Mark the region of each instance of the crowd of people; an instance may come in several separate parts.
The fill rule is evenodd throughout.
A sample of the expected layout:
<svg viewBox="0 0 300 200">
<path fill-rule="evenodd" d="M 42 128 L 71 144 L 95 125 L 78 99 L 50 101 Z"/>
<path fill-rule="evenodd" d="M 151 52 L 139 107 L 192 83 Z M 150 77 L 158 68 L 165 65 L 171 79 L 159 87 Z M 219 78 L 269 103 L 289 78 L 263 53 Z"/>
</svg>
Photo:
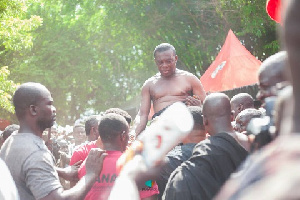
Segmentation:
<svg viewBox="0 0 300 200">
<path fill-rule="evenodd" d="M 299 116 L 300 89 L 298 84 L 300 43 L 300 0 L 283 1 L 282 22 L 282 39 L 286 49 L 271 56 L 263 62 L 258 73 L 259 89 L 256 98 L 244 92 L 230 98 L 224 93 L 206 93 L 199 79 L 191 73 L 175 68 L 178 58 L 175 48 L 166 42 L 156 46 L 153 56 L 159 72 L 147 80 L 142 88 L 140 109 L 134 120 L 127 112 L 119 108 L 111 108 L 98 115 L 89 116 L 82 122 L 75 122 L 71 132 L 53 127 L 57 114 L 50 91 L 39 83 L 30 82 L 21 84 L 13 94 L 13 103 L 18 121 L 18 125 L 10 125 L 1 133 L 0 170 L 1 175 L 0 184 L 0 199 L 87 199 L 91 200 L 106 199 L 163 199 L 167 200 L 180 199 L 299 199 L 300 195 L 296 187 L 300 179 L 298 167 L 300 149 L 298 144 L 300 139 Z M 150 164 L 145 161 L 143 150 L 145 144 L 139 142 L 137 147 L 135 141 L 143 141 L 144 134 L 151 134 L 150 127 L 162 119 L 162 114 L 176 102 L 183 102 L 193 119 L 193 127 L 189 134 L 175 145 L 170 147 L 169 152 L 158 161 Z M 158 142 L 156 148 L 161 148 L 162 137 L 156 137 L 154 142 Z M 155 113 L 149 121 L 149 115 L 152 104 Z M 255 107 L 254 98 L 261 102 L 261 107 Z M 119 165 L 124 155 L 126 159 L 121 169 Z M 159 134 L 165 134 L 162 129 Z"/>
</svg>

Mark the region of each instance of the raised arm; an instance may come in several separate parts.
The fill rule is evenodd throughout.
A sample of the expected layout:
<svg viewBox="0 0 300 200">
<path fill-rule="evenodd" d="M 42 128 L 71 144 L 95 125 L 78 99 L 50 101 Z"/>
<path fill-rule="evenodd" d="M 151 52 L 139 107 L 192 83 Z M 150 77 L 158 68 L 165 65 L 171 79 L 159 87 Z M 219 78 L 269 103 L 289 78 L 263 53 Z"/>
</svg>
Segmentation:
<svg viewBox="0 0 300 200">
<path fill-rule="evenodd" d="M 149 85 L 148 84 L 144 84 L 144 85 L 141 92 L 141 100 L 140 109 L 138 114 L 135 120 L 136 126 L 135 132 L 137 137 L 143 130 L 144 130 L 147 124 L 148 120 L 148 116 L 150 111 L 151 105 L 151 98 L 150 94 Z"/>
</svg>

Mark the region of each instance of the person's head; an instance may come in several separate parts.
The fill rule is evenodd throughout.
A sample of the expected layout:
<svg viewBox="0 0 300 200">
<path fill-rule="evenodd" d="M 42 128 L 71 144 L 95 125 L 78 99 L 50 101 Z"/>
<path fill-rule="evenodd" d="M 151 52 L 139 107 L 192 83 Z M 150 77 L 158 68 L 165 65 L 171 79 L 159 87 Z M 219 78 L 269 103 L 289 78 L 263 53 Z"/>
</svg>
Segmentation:
<svg viewBox="0 0 300 200">
<path fill-rule="evenodd" d="M 88 117 L 86 121 L 85 122 L 85 131 L 87 138 L 88 136 L 88 141 L 93 141 L 98 139 L 99 135 L 98 128 L 99 120 L 99 116 L 94 115 L 89 117 Z"/>
<path fill-rule="evenodd" d="M 299 66 L 300 60 L 300 31 L 299 27 L 300 21 L 300 0 L 286 0 L 282 2 L 287 4 L 286 10 L 284 10 L 285 16 L 284 14 L 283 29 L 285 46 L 288 53 L 288 64 L 291 74 L 293 88 L 294 106 L 292 116 L 293 132 L 300 132 L 300 125 L 299 121 L 300 117 L 300 86 L 299 82 L 300 70 Z"/>
<path fill-rule="evenodd" d="M 68 142 L 64 139 L 62 138 L 56 141 L 59 146 L 59 151 L 63 152 L 67 154 L 69 153 L 69 151 Z"/>
<path fill-rule="evenodd" d="M 119 108 L 110 108 L 104 112 L 106 113 L 104 114 L 113 113 L 118 114 L 124 117 L 128 124 L 130 126 L 132 119 L 130 115 L 126 111 Z"/>
<path fill-rule="evenodd" d="M 105 115 L 100 119 L 98 130 L 99 131 L 102 142 L 105 150 L 110 150 L 125 151 L 128 143 L 129 137 L 128 133 L 129 131 L 129 127 L 127 122 L 123 116 L 114 113 L 110 113 Z"/>
<path fill-rule="evenodd" d="M 198 143 L 203 140 L 206 139 L 206 135 L 205 128 L 203 123 L 202 112 L 202 108 L 199 106 L 189 106 L 188 109 L 192 115 L 194 120 L 194 125 L 192 130 L 190 133 L 183 141 L 184 144 L 189 143 Z"/>
<path fill-rule="evenodd" d="M 246 131 L 247 126 L 252 118 L 261 118 L 263 115 L 261 111 L 253 108 L 249 108 L 240 112 L 237 116 L 235 120 L 235 125 L 234 129 L 239 132 L 241 133 L 245 131 Z"/>
<path fill-rule="evenodd" d="M 254 108 L 254 102 L 252 96 L 247 93 L 240 93 L 234 96 L 233 96 L 230 102 L 231 106 L 231 110 L 233 111 L 233 121 L 234 121 L 236 117 L 239 113 L 245 109 L 250 108 Z"/>
<path fill-rule="evenodd" d="M 53 100 L 49 91 L 47 88 L 39 83 L 28 82 L 23 84 L 18 87 L 13 96 L 13 104 L 15 108 L 15 112 L 18 119 L 21 127 L 24 126 L 30 127 L 30 128 L 38 131 L 40 135 L 46 128 L 50 128 L 53 125 L 56 118 L 56 110 L 53 104 Z"/>
<path fill-rule="evenodd" d="M 228 96 L 222 93 L 211 93 L 204 99 L 202 114 L 203 112 L 203 122 L 205 126 L 205 130 L 211 135 L 214 135 L 221 132 L 232 131 L 231 122 L 231 109 L 230 100 Z"/>
<path fill-rule="evenodd" d="M 159 71 L 163 77 L 169 77 L 173 75 L 174 75 L 176 68 L 176 64 L 178 59 L 175 48 L 170 44 L 166 43 L 162 43 L 156 47 L 153 53 L 155 62 L 157 66 Z"/>
<path fill-rule="evenodd" d="M 19 130 L 20 127 L 18 126 L 20 125 L 12 124 L 8 126 L 4 129 L 4 130 L 2 134 L 3 140 L 3 142 L 15 131 Z"/>
<path fill-rule="evenodd" d="M 284 134 L 293 132 L 292 131 L 292 123 L 291 119 L 292 117 L 291 115 L 293 110 L 294 104 L 293 92 L 293 88 L 292 86 L 288 86 L 279 92 L 278 97 L 275 104 L 274 113 L 274 122 L 276 130 L 276 136 L 283 133 Z"/>
<path fill-rule="evenodd" d="M 75 124 L 73 128 L 73 136 L 75 141 L 75 145 L 78 145 L 85 142 L 86 141 L 86 137 L 85 126 L 82 124 Z"/>
<path fill-rule="evenodd" d="M 261 65 L 258 73 L 259 83 L 259 91 L 257 95 L 257 99 L 263 102 L 265 98 L 273 96 L 277 96 L 277 91 L 276 86 L 277 84 L 282 82 L 287 81 L 287 74 L 285 69 L 287 58 L 287 52 L 283 51 L 280 52 L 275 54 L 267 58 Z"/>
</svg>

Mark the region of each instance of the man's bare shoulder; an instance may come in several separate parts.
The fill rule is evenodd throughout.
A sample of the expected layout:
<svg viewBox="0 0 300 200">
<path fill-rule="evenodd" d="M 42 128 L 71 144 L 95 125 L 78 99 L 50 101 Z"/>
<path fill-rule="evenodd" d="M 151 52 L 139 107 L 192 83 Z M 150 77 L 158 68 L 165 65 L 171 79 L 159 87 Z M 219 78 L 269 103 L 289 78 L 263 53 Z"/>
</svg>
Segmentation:
<svg viewBox="0 0 300 200">
<path fill-rule="evenodd" d="M 145 81 L 143 87 L 152 85 L 153 84 L 158 81 L 161 77 L 160 73 L 158 73 L 149 78 Z"/>
<path fill-rule="evenodd" d="M 195 75 L 189 72 L 184 70 L 176 69 L 176 74 L 180 76 L 193 77 L 197 77 Z"/>
</svg>

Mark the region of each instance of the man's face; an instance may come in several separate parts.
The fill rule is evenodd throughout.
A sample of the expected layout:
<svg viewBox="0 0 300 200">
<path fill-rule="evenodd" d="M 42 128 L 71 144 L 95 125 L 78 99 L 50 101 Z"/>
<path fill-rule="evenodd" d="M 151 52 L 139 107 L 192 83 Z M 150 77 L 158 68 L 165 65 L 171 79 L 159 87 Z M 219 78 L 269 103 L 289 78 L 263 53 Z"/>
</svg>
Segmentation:
<svg viewBox="0 0 300 200">
<path fill-rule="evenodd" d="M 93 126 L 92 125 L 93 136 L 92 140 L 97 140 L 98 139 L 100 135 L 98 129 L 98 124 Z"/>
<path fill-rule="evenodd" d="M 73 135 L 76 141 L 82 143 L 86 140 L 86 136 L 85 129 L 83 126 L 78 126 L 74 128 L 73 131 Z"/>
<path fill-rule="evenodd" d="M 237 103 L 233 102 L 232 104 L 231 102 L 231 109 L 234 113 L 233 114 L 233 121 L 235 119 L 237 115 L 241 112 L 241 108 L 240 110 L 241 106 L 241 105 Z"/>
<path fill-rule="evenodd" d="M 37 123 L 41 130 L 45 130 L 47 128 L 51 128 L 49 127 L 53 126 L 54 122 L 56 119 L 56 109 L 53 105 L 53 100 L 49 91 L 45 91 L 43 95 L 42 94 L 42 99 L 38 102 L 36 106 L 37 116 Z"/>
<path fill-rule="evenodd" d="M 247 115 L 243 115 L 241 116 L 237 116 L 236 120 L 234 121 L 236 122 L 235 125 L 234 129 L 239 132 L 241 133 L 245 131 L 246 131 L 247 126 L 249 123 L 251 119 L 251 116 Z"/>
<path fill-rule="evenodd" d="M 273 76 L 272 76 L 269 74 L 273 73 L 266 70 L 259 74 L 259 91 L 257 94 L 256 98 L 262 102 L 264 102 L 264 99 L 268 97 L 275 96 L 277 96 L 277 92 L 276 85 L 279 81 Z"/>
<path fill-rule="evenodd" d="M 158 67 L 159 72 L 160 72 L 163 77 L 169 77 L 173 75 L 174 74 L 176 69 L 177 55 L 174 54 L 173 50 L 169 49 L 169 50 L 161 52 L 156 52 L 155 57 L 155 62 Z"/>
</svg>

